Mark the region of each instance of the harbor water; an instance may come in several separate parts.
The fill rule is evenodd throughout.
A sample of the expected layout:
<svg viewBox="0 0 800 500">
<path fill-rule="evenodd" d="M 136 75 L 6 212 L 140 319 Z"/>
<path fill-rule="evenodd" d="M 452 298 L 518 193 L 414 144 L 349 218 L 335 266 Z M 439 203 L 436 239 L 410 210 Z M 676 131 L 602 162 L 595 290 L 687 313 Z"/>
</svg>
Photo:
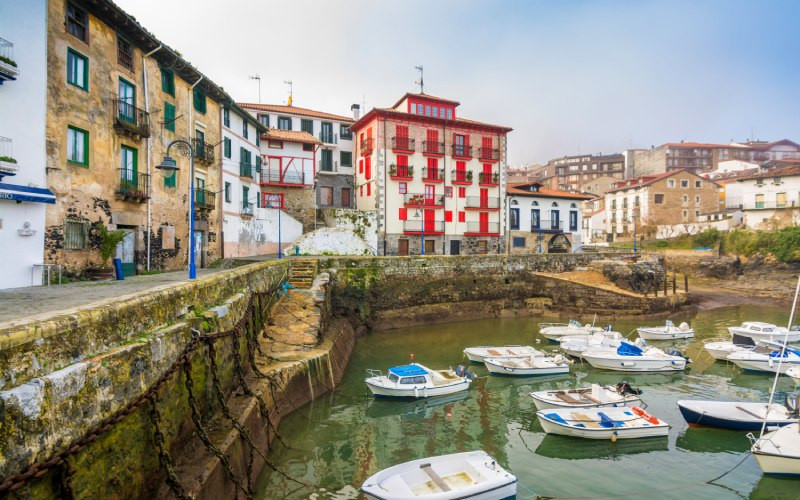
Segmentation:
<svg viewBox="0 0 800 500">
<path fill-rule="evenodd" d="M 483 448 L 517 476 L 520 482 L 517 497 L 608 498 L 633 497 L 696 499 L 753 498 L 788 499 L 800 496 L 800 480 L 764 477 L 749 452 L 749 442 L 744 432 L 688 427 L 675 404 L 678 399 L 700 399 L 766 402 L 773 379 L 769 374 L 744 373 L 733 365 L 715 361 L 702 350 L 702 340 L 729 335 L 726 328 L 751 319 L 786 325 L 788 310 L 743 305 L 697 312 L 696 316 L 674 315 L 673 322 L 689 321 L 697 333 L 693 340 L 650 341 L 651 346 L 679 348 L 693 360 L 689 369 L 680 373 L 629 374 L 601 371 L 576 361 L 568 376 L 524 378 L 490 377 L 482 365 L 468 365 L 477 378 L 466 393 L 429 400 L 401 401 L 371 398 L 364 383 L 367 369 L 385 369 L 414 360 L 435 370 L 465 364 L 462 349 L 478 345 L 527 344 L 548 350 L 558 349 L 537 334 L 539 321 L 560 321 L 554 318 L 493 319 L 410 328 L 367 335 L 358 339 L 342 383 L 335 390 L 298 409 L 281 422 L 279 431 L 287 447 L 276 442 L 269 457 L 275 466 L 306 485 L 299 485 L 266 468 L 258 482 L 259 496 L 266 499 L 337 498 L 359 498 L 358 488 L 367 477 L 383 468 L 412 459 Z M 648 411 L 672 425 L 668 437 L 616 441 L 594 441 L 545 434 L 537 420 L 529 392 L 601 384 L 615 384 L 623 380 L 640 389 Z M 636 326 L 663 324 L 663 320 L 637 320 L 615 320 L 614 329 L 628 335 Z M 795 386 L 790 378 L 781 377 L 775 402 L 781 402 Z M 713 483 L 708 482 L 739 464 L 737 468 Z"/>
</svg>

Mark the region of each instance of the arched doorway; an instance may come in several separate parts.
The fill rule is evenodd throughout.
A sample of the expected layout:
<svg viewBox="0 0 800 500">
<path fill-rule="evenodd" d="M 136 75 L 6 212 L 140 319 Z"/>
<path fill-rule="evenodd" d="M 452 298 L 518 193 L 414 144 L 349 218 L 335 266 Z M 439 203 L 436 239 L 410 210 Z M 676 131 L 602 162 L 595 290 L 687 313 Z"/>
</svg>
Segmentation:
<svg viewBox="0 0 800 500">
<path fill-rule="evenodd" d="M 557 234 L 551 238 L 548 244 L 548 253 L 571 253 L 571 244 L 568 238 L 563 234 Z"/>
</svg>

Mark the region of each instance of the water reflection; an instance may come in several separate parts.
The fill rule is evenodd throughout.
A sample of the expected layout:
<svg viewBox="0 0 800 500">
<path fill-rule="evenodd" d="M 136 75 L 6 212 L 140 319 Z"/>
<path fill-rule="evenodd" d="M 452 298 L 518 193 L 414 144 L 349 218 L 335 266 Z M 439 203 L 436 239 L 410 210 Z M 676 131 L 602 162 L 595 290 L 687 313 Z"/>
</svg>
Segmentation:
<svg viewBox="0 0 800 500">
<path fill-rule="evenodd" d="M 534 452 L 545 457 L 571 460 L 594 459 L 606 459 L 617 460 L 626 455 L 630 455 L 668 450 L 668 441 L 667 437 L 638 439 L 625 439 L 612 443 L 608 440 L 590 440 L 557 435 L 546 435 Z"/>
<path fill-rule="evenodd" d="M 378 418 L 398 416 L 412 418 L 430 418 L 435 410 L 444 405 L 450 405 L 469 398 L 469 392 L 461 392 L 453 394 L 423 399 L 421 400 L 410 400 L 400 401 L 383 398 L 375 398 L 369 403 L 366 415 L 371 418 Z M 445 411 L 450 412 L 449 408 L 444 408 Z"/>
</svg>

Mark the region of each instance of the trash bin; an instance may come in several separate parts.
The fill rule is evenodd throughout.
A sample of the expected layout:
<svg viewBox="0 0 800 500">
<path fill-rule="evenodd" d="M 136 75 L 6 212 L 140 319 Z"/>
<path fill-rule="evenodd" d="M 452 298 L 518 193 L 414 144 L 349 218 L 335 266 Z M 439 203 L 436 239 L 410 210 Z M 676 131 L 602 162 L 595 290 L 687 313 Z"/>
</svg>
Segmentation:
<svg viewBox="0 0 800 500">
<path fill-rule="evenodd" d="M 118 280 L 123 280 L 125 279 L 122 265 L 121 259 L 117 258 L 113 258 L 113 262 L 115 274 L 115 278 Z"/>
<path fill-rule="evenodd" d="M 296 246 L 295 249 L 295 255 L 297 256 L 301 255 L 300 254 L 299 246 Z"/>
</svg>

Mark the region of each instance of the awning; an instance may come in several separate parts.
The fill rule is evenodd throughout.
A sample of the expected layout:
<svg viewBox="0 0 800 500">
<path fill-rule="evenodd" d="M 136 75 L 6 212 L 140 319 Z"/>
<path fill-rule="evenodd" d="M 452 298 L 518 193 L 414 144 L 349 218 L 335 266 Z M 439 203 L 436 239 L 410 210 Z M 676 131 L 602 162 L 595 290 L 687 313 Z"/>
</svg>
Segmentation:
<svg viewBox="0 0 800 500">
<path fill-rule="evenodd" d="M 55 204 L 55 195 L 49 189 L 9 184 L 5 183 L 0 183 L 0 200 L 8 200 L 20 202 L 37 202 Z"/>
</svg>

